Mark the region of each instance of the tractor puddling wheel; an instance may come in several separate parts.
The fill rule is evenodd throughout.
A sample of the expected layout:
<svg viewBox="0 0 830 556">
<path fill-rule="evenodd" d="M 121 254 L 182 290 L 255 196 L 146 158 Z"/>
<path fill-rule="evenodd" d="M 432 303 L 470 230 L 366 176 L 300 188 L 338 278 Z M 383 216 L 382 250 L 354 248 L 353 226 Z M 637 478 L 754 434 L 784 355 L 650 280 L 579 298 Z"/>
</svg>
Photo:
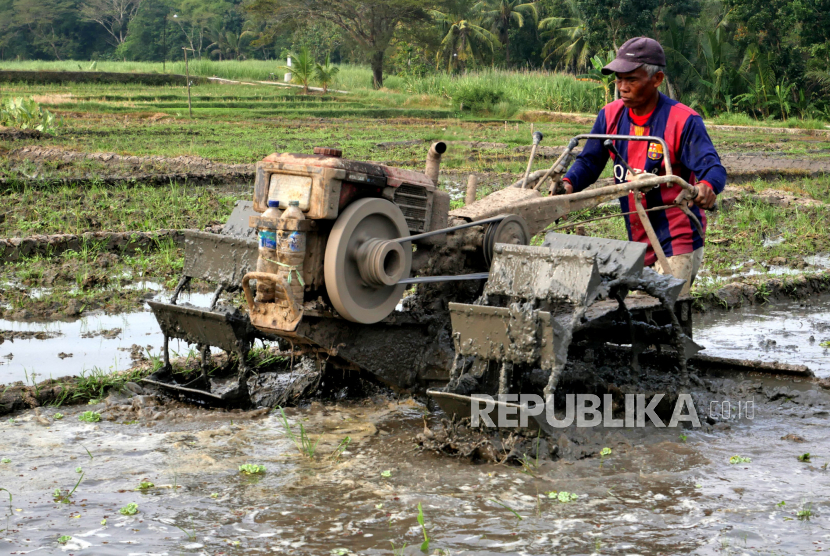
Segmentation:
<svg viewBox="0 0 830 556">
<path fill-rule="evenodd" d="M 486 263 L 488 267 L 491 265 L 493 257 L 493 249 L 496 243 L 519 245 L 529 245 L 531 238 L 528 226 L 523 218 L 514 214 L 507 215 L 500 221 L 489 224 L 485 232 L 483 247 L 483 252 Z"/>
<path fill-rule="evenodd" d="M 391 241 L 409 235 L 408 225 L 400 209 L 394 204 L 384 199 L 370 198 L 359 200 L 348 206 L 336 220 L 328 239 L 324 262 L 325 283 L 332 304 L 341 316 L 353 322 L 367 324 L 376 323 L 390 314 L 401 299 L 406 286 L 397 282 L 410 276 L 412 257 L 411 244 Z"/>
</svg>

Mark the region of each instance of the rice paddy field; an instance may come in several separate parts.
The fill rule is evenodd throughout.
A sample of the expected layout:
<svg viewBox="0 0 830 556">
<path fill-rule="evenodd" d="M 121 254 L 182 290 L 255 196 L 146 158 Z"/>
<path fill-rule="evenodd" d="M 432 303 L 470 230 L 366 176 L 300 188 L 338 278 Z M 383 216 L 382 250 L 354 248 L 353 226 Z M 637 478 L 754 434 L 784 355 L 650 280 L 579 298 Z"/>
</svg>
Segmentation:
<svg viewBox="0 0 830 556">
<path fill-rule="evenodd" d="M 384 91 L 370 89 L 367 68 L 343 68 L 337 92 L 304 94 L 296 88 L 269 84 L 276 62 L 193 63 L 192 71 L 250 83 L 204 83 L 191 88 L 192 117 L 186 87 L 87 83 L 0 83 L 0 98 L 31 97 L 57 116 L 58 125 L 46 135 L 0 128 L 0 403 L 4 441 L 0 456 L 0 553 L 133 554 L 632 554 L 784 554 L 826 550 L 828 523 L 827 470 L 828 362 L 830 327 L 830 285 L 830 153 L 823 122 L 760 122 L 727 116 L 706 124 L 731 178 L 715 212 L 709 214 L 705 262 L 692 292 L 697 302 L 695 338 L 713 352 L 812 366 L 823 383 L 746 374 L 698 378 L 694 388 L 710 399 L 757 405 L 757 421 L 723 418 L 698 430 L 665 428 L 572 431 L 542 440 L 550 460 L 525 453 L 520 461 L 476 462 L 431 451 L 419 437 L 436 438 L 444 415 L 415 396 L 349 383 L 339 369 L 334 380 L 311 379 L 314 365 L 274 346 L 255 344 L 247 361 L 256 371 L 257 410 L 215 409 L 159 398 L 139 380 L 160 367 L 164 339 L 147 302 L 168 301 L 184 270 L 183 229 L 217 231 L 239 201 L 252 198 L 254 163 L 274 152 L 311 153 L 315 146 L 342 148 L 344 157 L 421 171 L 431 141 L 447 141 L 439 185 L 452 194 L 452 207 L 462 206 L 468 175 L 478 176 L 478 198 L 517 180 L 526 169 L 532 130 L 545 134 L 532 170 L 550 167 L 570 137 L 588 131 L 603 97 L 593 83 L 562 75 L 491 72 L 454 78 L 439 76 L 409 81 L 389 76 Z M 586 236 L 627 238 L 615 202 L 567 216 L 555 224 L 570 234 L 581 220 L 611 217 L 583 224 Z M 2 63 L 0 69 L 161 72 L 160 64 Z M 200 360 L 197 348 L 171 339 L 171 360 L 178 371 L 195 370 Z M 209 307 L 216 285 L 194 279 L 180 302 Z M 490 88 L 504 92 L 471 110 L 468 102 Z M 221 303 L 244 308 L 242 294 L 225 292 Z"/>
<path fill-rule="evenodd" d="M 28 237 L 39 234 L 143 231 L 209 227 L 223 223 L 237 200 L 250 199 L 253 164 L 272 152 L 310 153 L 316 145 L 343 149 L 344 157 L 421 170 L 430 141 L 445 140 L 451 146 L 442 163 L 442 186 L 454 193 L 453 207 L 463 204 L 463 188 L 470 173 L 479 175 L 479 197 L 518 179 L 526 167 L 532 128 L 546 136 L 532 169 L 548 168 L 569 138 L 589 130 L 594 116 L 586 104 L 583 113 L 569 114 L 543 110 L 544 102 L 531 101 L 511 107 L 511 116 L 497 117 L 493 105 L 474 114 L 455 103 L 448 89 L 497 82 L 507 92 L 526 85 L 528 99 L 534 82 L 566 83 L 587 92 L 594 85 L 565 76 L 511 74 L 513 82 L 494 72 L 458 78 L 436 77 L 420 81 L 417 92 L 351 87 L 369 70 L 358 67 L 344 69 L 340 86 L 354 91 L 303 94 L 300 89 L 269 84 L 202 84 L 191 88 L 192 118 L 186 87 L 83 83 L 3 84 L 2 97 L 30 96 L 57 115 L 59 124 L 50 136 L 37 138 L 0 137 L 1 237 Z M 733 179 L 724 195 L 730 204 L 711 216 L 706 267 L 694 293 L 704 299 L 732 280 L 773 276 L 785 272 L 771 261 L 787 261 L 785 275 L 825 271 L 808 261 L 830 252 L 828 221 L 828 151 L 823 130 L 773 133 L 765 128 L 708 126 L 711 135 Z M 138 295 L 112 296 L 111 289 L 123 287 L 124 280 L 106 279 L 95 252 L 69 262 L 71 272 L 62 272 L 67 256 L 26 259 L 0 266 L 0 275 L 10 283 L 49 284 L 50 294 L 42 298 L 5 291 L 5 314 L 43 307 L 43 300 L 67 295 L 82 298 L 89 308 L 133 304 Z M 175 244 L 165 245 L 118 263 L 121 275 L 158 279 L 164 285 L 174 284 L 183 254 Z M 270 62 L 204 63 L 201 73 L 252 79 L 266 77 Z M 621 217 L 587 224 L 588 234 L 624 239 L 626 235 Z M 100 63 L 96 70 L 160 71 L 160 65 Z M 611 205 L 571 216 L 569 222 L 611 214 L 619 209 Z M 17 69 L 72 69 L 70 63 L 21 63 Z M 791 200 L 769 202 L 783 195 Z M 727 121 L 734 126 L 753 122 Z M 168 72 L 179 68 L 168 63 Z"/>
</svg>

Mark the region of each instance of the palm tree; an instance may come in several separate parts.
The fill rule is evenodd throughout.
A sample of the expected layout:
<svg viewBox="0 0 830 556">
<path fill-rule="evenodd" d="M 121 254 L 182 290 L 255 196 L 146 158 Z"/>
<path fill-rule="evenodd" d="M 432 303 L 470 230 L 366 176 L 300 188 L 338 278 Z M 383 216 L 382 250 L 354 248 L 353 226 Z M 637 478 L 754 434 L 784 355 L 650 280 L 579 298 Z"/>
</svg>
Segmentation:
<svg viewBox="0 0 830 556">
<path fill-rule="evenodd" d="M 324 64 L 316 64 L 315 71 L 315 77 L 317 81 L 323 88 L 323 94 L 327 93 L 329 85 L 333 84 L 336 76 L 339 72 L 339 68 L 330 63 L 330 54 L 327 53 Z"/>
<path fill-rule="evenodd" d="M 309 82 L 313 79 L 315 71 L 315 65 L 312 57 L 307 47 L 303 47 L 298 54 L 289 54 L 294 64 L 291 66 L 281 66 L 281 68 L 292 73 L 292 82 L 303 85 L 303 93 L 308 95 L 309 89 Z"/>
<path fill-rule="evenodd" d="M 475 12 L 479 4 L 474 5 L 468 0 L 455 0 L 449 12 L 432 11 L 433 16 L 446 33 L 437 52 L 437 61 L 446 63 L 447 71 L 464 70 L 468 62 L 483 59 L 485 51 L 494 52 L 494 45 L 499 40 L 493 33 L 481 26 L 481 21 Z"/>
<path fill-rule="evenodd" d="M 543 64 L 548 63 L 554 58 L 558 58 L 557 67 L 570 67 L 576 70 L 583 70 L 587 68 L 591 59 L 592 51 L 588 42 L 588 30 L 587 25 L 580 14 L 575 0 L 568 0 L 564 3 L 568 11 L 568 17 L 548 17 L 539 22 L 538 28 L 543 31 L 543 36 L 550 38 L 543 47 Z"/>
<path fill-rule="evenodd" d="M 480 2 L 479 4 L 482 9 L 483 20 L 489 23 L 505 48 L 505 59 L 508 66 L 510 62 L 509 32 L 514 24 L 520 28 L 524 26 L 524 17 L 532 17 L 534 23 L 538 23 L 538 10 L 534 3 L 519 3 L 523 0 L 490 0 L 490 2 Z"/>
<path fill-rule="evenodd" d="M 218 55 L 220 61 L 224 59 L 246 59 L 245 53 L 251 41 L 256 35 L 249 31 L 243 31 L 238 34 L 231 31 L 225 31 L 217 27 L 212 29 L 208 32 L 208 36 L 213 42 L 207 46 L 208 52 L 213 55 Z"/>
</svg>

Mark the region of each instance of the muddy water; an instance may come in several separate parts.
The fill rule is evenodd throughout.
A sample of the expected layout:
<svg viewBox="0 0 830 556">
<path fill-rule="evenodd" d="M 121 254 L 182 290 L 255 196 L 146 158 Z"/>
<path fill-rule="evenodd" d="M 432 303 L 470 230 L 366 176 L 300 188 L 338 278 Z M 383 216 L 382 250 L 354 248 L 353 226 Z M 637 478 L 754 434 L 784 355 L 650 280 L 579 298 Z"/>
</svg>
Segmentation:
<svg viewBox="0 0 830 556">
<path fill-rule="evenodd" d="M 97 368 L 104 371 L 129 369 L 132 365 L 129 349 L 134 345 L 142 346 L 145 353 L 158 354 L 163 342 L 163 336 L 153 315 L 145 304 L 145 311 L 115 315 L 96 314 L 68 322 L 19 322 L 0 319 L 0 331 L 44 333 L 42 340 L 37 338 L 8 340 L 0 344 L 0 384 L 8 384 L 15 381 L 32 381 L 26 376 L 36 372 L 38 381 L 51 377 L 55 378 L 74 375 Z M 183 292 L 179 301 L 208 307 L 212 294 Z M 172 351 L 185 355 L 189 349 L 186 344 L 173 340 L 170 345 Z M 160 291 L 153 299 L 169 299 L 169 292 Z M 158 284 L 146 283 L 144 289 L 159 290 Z"/>
<path fill-rule="evenodd" d="M 822 347 L 821 343 L 830 341 L 830 293 L 799 301 L 781 301 L 774 303 L 742 307 L 728 312 L 714 311 L 701 315 L 695 315 L 694 340 L 706 347 L 705 354 L 732 358 L 782 362 L 806 365 L 820 377 L 830 377 L 830 348 Z"/>
<path fill-rule="evenodd" d="M 410 400 L 399 403 L 383 399 L 343 405 L 313 406 L 288 413 L 297 432 L 299 421 L 320 443 L 313 461 L 299 455 L 274 414 L 259 418 L 187 408 L 161 410 L 162 421 L 146 421 L 157 408 L 144 407 L 139 421 L 87 423 L 77 421 L 77 413 L 88 408 L 65 408 L 63 420 L 53 421 L 54 409 L 43 410 L 51 425 L 41 425 L 32 413 L 19 414 L 14 423 L 2 423 L 2 456 L 12 461 L 0 465 L 0 485 L 12 491 L 13 503 L 0 505 L 0 554 L 29 553 L 90 555 L 257 554 L 387 554 L 407 543 L 406 554 L 417 554 L 424 537 L 416 520 L 418 503 L 422 505 L 431 549 L 455 554 L 795 554 L 826 550 L 830 544 L 830 476 L 824 465 L 830 458 L 830 437 L 826 434 L 830 396 L 807 390 L 803 383 L 786 383 L 785 398 L 760 395 L 762 388 L 781 388 L 782 384 L 753 384 L 738 390 L 730 383 L 712 388 L 734 402 L 757 399 L 753 419 L 720 424 L 713 430 L 688 430 L 682 440 L 677 429 L 595 432 L 613 453 L 604 459 L 541 462 L 525 474 L 519 467 L 473 463 L 417 451 L 412 438 L 422 427 L 426 407 Z M 72 489 L 81 467 L 85 476 L 68 504 L 53 501 L 54 488 Z M 263 476 L 245 477 L 236 470 L 244 462 L 267 466 Z M 546 496 L 552 490 L 578 494 L 576 501 L 563 503 Z M 346 435 L 352 440 L 338 461 L 328 456 Z M 136 516 L 122 516 L 117 511 L 131 502 L 139 505 Z M 729 464 L 733 454 L 752 459 L 749 463 Z M 134 490 L 142 480 L 156 485 L 142 493 Z M 813 453 L 812 463 L 798 462 L 797 454 Z M 73 537 L 63 546 L 56 542 L 63 535 Z M 796 434 L 805 442 L 781 439 Z"/>
</svg>

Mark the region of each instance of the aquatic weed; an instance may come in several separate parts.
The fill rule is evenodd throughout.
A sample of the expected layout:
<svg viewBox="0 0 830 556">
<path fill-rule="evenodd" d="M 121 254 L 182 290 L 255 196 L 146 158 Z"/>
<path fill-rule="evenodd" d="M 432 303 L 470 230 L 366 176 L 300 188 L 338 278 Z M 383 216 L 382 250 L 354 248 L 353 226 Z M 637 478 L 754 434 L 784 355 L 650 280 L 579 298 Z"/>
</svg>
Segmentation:
<svg viewBox="0 0 830 556">
<path fill-rule="evenodd" d="M 735 455 L 731 457 L 730 456 L 729 463 L 735 465 L 733 464 L 749 463 L 751 462 L 751 458 L 737 455 Z"/>
<path fill-rule="evenodd" d="M 68 535 L 64 535 L 60 537 L 59 537 L 57 541 L 60 544 L 67 544 L 72 538 L 72 537 Z"/>
<path fill-rule="evenodd" d="M 100 422 L 101 418 L 100 413 L 93 411 L 85 411 L 79 415 L 79 420 L 90 423 Z"/>
<path fill-rule="evenodd" d="M 53 417 L 56 420 L 60 420 L 65 416 L 61 413 L 55 413 Z"/>
<path fill-rule="evenodd" d="M 312 444 L 310 437 L 307 434 L 302 423 L 300 423 L 300 434 L 299 439 L 293 432 L 284 411 L 282 407 L 278 407 L 279 411 L 280 411 L 282 424 L 287 436 L 291 439 L 301 454 L 311 459 L 314 457 L 319 439 Z"/>
<path fill-rule="evenodd" d="M 805 453 L 797 457 L 798 461 L 803 462 L 809 463 L 811 462 L 811 458 L 810 453 Z"/>
<path fill-rule="evenodd" d="M 390 470 L 385 470 L 381 472 L 381 476 L 385 478 L 387 478 L 391 477 L 392 471 Z"/>
<path fill-rule="evenodd" d="M 196 531 L 193 525 L 193 520 L 192 516 L 187 516 L 189 517 L 192 531 L 188 531 L 184 528 L 174 523 L 172 524 L 177 528 L 181 530 L 181 531 L 185 533 L 189 540 L 194 541 L 196 538 Z"/>
<path fill-rule="evenodd" d="M 63 503 L 67 504 L 71 502 L 71 497 L 77 489 L 86 474 L 81 470 L 79 479 L 71 490 L 64 494 L 64 492 L 59 488 L 55 488 L 53 492 L 53 497 L 56 503 L 57 502 Z"/>
<path fill-rule="evenodd" d="M 346 436 L 329 456 L 330 459 L 334 459 L 335 462 L 339 461 L 340 456 L 345 452 L 349 445 L 351 441 L 350 436 Z"/>
<path fill-rule="evenodd" d="M 7 464 L 5 463 L 9 463 L 12 461 L 8 458 L 3 457 L 5 458 L 0 459 L 0 463 Z"/>
<path fill-rule="evenodd" d="M 253 464 L 244 464 L 239 466 L 239 472 L 249 475 L 264 473 L 266 470 L 265 466 L 261 465 Z"/>
<path fill-rule="evenodd" d="M 390 544 L 392 545 L 392 550 L 393 556 L 403 556 L 404 554 L 405 549 L 408 545 L 407 541 L 399 548 L 396 547 L 394 542 L 390 540 Z"/>
<path fill-rule="evenodd" d="M 147 481 L 141 481 L 139 485 L 135 490 L 139 491 L 139 490 L 143 491 L 155 487 L 154 483 Z"/>
<path fill-rule="evenodd" d="M 796 516 L 799 520 L 805 521 L 805 520 L 809 521 L 812 516 L 811 504 L 809 501 L 802 509 L 797 511 Z"/>
<path fill-rule="evenodd" d="M 420 501 L 418 504 L 418 513 L 417 520 L 422 530 L 424 541 L 421 545 L 420 550 L 425 553 L 429 553 L 429 540 L 425 526 L 424 521 L 424 516 L 422 508 Z"/>
<path fill-rule="evenodd" d="M 125 506 L 119 509 L 119 513 L 123 515 L 128 516 L 135 515 L 138 511 L 138 505 L 135 503 L 130 503 Z"/>
<path fill-rule="evenodd" d="M 494 499 L 487 499 L 490 501 L 505 508 L 511 512 L 518 520 L 522 520 L 523 519 L 521 515 L 516 511 L 507 505 Z"/>
<path fill-rule="evenodd" d="M 580 496 L 578 494 L 565 491 L 551 491 L 546 493 L 548 498 L 557 500 L 561 503 L 565 503 L 577 500 Z"/>
</svg>

